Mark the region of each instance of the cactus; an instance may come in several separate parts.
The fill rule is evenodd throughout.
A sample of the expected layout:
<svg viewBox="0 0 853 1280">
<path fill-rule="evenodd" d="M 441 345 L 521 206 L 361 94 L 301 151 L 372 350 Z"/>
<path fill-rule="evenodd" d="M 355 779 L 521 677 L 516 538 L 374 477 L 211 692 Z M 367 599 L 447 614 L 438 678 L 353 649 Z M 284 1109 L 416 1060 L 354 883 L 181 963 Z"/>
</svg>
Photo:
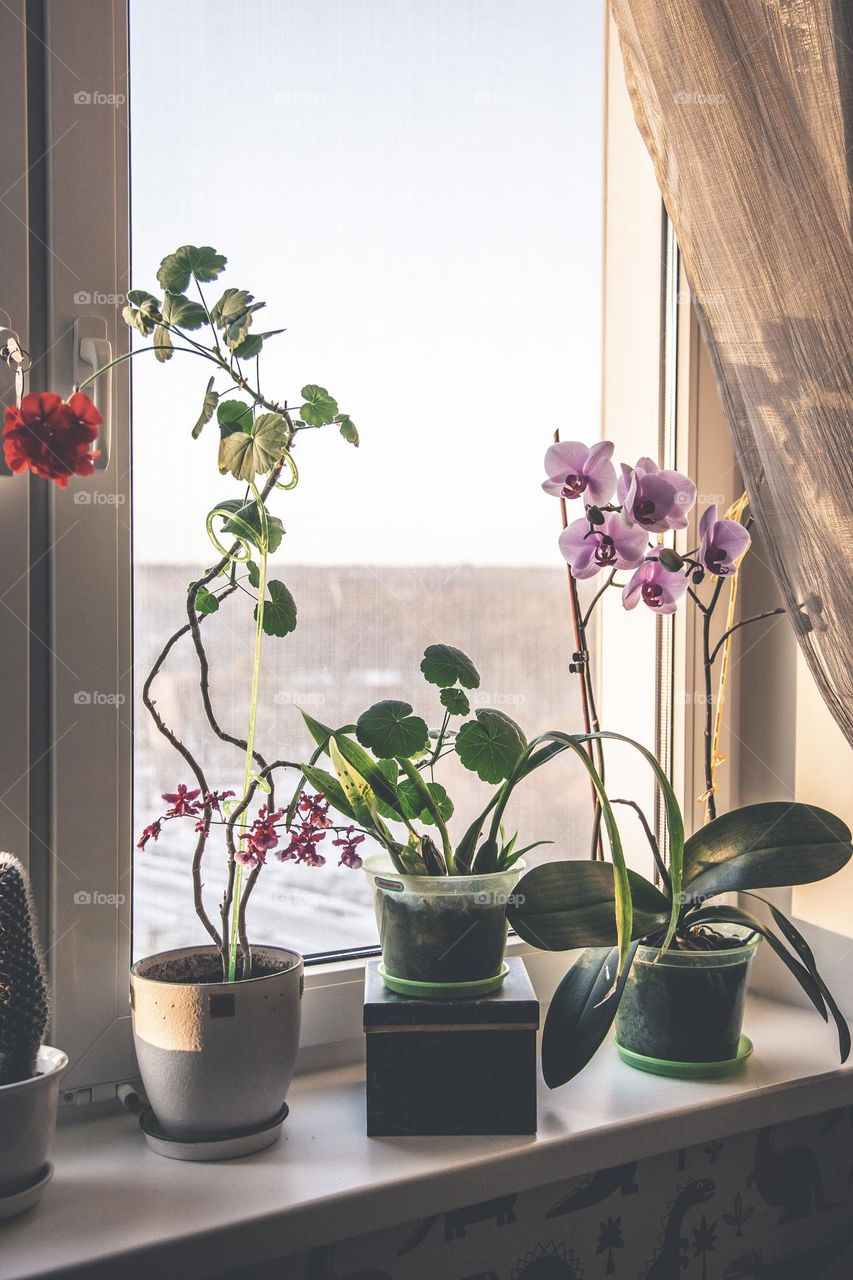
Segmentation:
<svg viewBox="0 0 853 1280">
<path fill-rule="evenodd" d="M 48 1009 L 46 987 L 35 938 L 26 874 L 20 862 L 10 854 L 0 852 L 0 1086 L 18 1082 L 36 1075 L 36 1059 L 47 1021 Z"/>
</svg>

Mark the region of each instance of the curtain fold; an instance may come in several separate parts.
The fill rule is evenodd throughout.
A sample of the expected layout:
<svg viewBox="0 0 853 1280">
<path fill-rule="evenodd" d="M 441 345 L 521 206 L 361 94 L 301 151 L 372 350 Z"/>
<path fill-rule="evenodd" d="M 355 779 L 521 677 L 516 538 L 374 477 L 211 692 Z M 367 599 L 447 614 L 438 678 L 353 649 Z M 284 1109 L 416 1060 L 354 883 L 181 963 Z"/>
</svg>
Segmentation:
<svg viewBox="0 0 853 1280">
<path fill-rule="evenodd" d="M 636 119 L 654 162 L 660 187 L 676 232 L 700 325 L 711 357 L 751 503 L 804 654 L 826 703 L 853 745 L 853 242 L 851 238 L 851 162 L 853 158 L 853 3 L 844 0 L 611 0 Z"/>
</svg>

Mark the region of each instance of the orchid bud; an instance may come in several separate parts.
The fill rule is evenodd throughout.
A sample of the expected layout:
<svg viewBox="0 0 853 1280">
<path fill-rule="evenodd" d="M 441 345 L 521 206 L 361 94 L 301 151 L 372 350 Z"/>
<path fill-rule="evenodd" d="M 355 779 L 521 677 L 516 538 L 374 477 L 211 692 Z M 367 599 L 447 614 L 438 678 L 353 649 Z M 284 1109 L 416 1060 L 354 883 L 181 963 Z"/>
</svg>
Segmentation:
<svg viewBox="0 0 853 1280">
<path fill-rule="evenodd" d="M 658 558 L 662 566 L 671 572 L 680 572 L 684 567 L 684 560 L 675 550 L 669 547 L 662 547 L 658 554 Z"/>
</svg>

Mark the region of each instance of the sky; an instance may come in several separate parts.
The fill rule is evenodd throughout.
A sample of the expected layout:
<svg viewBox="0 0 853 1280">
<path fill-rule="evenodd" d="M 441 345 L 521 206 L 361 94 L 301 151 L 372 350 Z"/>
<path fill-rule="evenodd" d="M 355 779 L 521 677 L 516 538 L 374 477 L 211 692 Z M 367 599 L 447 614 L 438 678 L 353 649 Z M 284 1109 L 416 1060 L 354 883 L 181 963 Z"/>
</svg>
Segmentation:
<svg viewBox="0 0 853 1280">
<path fill-rule="evenodd" d="M 288 532 L 280 555 L 302 564 L 557 565 L 557 505 L 541 493 L 542 457 L 556 427 L 564 438 L 594 440 L 599 431 L 602 161 L 603 3 L 599 0 L 243 0 L 131 0 L 132 284 L 155 292 L 159 259 L 183 243 L 210 244 L 229 258 L 227 272 L 208 288 L 211 303 L 227 285 L 247 289 L 268 304 L 255 321 L 260 329 L 287 327 L 262 357 L 262 381 L 273 399 L 297 401 L 303 383 L 326 386 L 359 427 L 363 444 L 355 450 L 330 428 L 306 434 L 299 446 L 300 485 L 273 503 Z M 190 439 L 209 373 L 200 360 L 177 356 L 166 366 L 143 354 L 134 361 L 134 552 L 140 563 L 208 563 L 204 517 L 216 501 L 242 492 L 236 482 L 216 472 L 217 425 Z"/>
</svg>

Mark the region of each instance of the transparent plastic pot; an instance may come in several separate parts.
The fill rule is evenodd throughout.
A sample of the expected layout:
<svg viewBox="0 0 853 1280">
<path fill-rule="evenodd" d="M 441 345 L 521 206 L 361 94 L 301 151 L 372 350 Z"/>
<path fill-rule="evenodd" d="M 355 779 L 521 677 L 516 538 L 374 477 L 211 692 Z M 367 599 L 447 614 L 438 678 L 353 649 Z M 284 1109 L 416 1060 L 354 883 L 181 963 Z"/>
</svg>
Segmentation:
<svg viewBox="0 0 853 1280">
<path fill-rule="evenodd" d="M 526 864 L 520 861 L 507 871 L 482 875 L 458 876 L 410 876 L 398 874 L 387 856 L 380 853 L 365 860 L 365 871 L 371 884 L 383 955 L 381 971 L 386 987 L 401 994 L 430 998 L 467 997 L 483 995 L 500 988 L 506 974 L 504 959 L 507 930 L 506 908 Z"/>
<path fill-rule="evenodd" d="M 743 941 L 741 946 L 713 951 L 668 951 L 658 960 L 657 948 L 639 946 L 617 1013 L 615 1030 L 618 1045 L 635 1054 L 676 1063 L 722 1063 L 738 1057 L 750 965 L 761 939 L 759 935 L 749 936 L 749 929 L 726 925 L 719 931 Z"/>
</svg>

